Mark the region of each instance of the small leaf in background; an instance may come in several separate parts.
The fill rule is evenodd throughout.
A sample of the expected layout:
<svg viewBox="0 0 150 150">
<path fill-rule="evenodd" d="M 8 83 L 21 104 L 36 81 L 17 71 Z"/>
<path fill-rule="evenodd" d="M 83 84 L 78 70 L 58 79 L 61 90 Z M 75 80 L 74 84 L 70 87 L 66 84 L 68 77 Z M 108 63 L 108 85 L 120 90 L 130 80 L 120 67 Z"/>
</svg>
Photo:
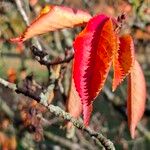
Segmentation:
<svg viewBox="0 0 150 150">
<path fill-rule="evenodd" d="M 35 6 L 38 1 L 39 0 L 29 0 L 30 5 L 31 5 L 33 8 L 34 4 Z"/>
<path fill-rule="evenodd" d="M 7 77 L 9 82 L 14 83 L 16 82 L 17 77 L 17 73 L 15 69 L 13 68 L 9 68 L 7 72 Z"/>
<path fill-rule="evenodd" d="M 3 150 L 16 150 L 17 148 L 17 141 L 15 136 L 8 136 L 7 134 L 0 131 L 0 146 L 2 149 Z"/>
<path fill-rule="evenodd" d="M 125 35 L 121 37 L 120 37 L 118 42 L 119 42 L 118 52 L 116 53 L 114 57 L 115 57 L 113 63 L 114 70 L 113 85 L 112 87 L 113 91 L 117 88 L 117 87 L 125 78 L 130 72 L 133 66 L 135 57 L 134 54 L 134 45 L 132 37 L 129 35 Z"/>
<path fill-rule="evenodd" d="M 148 29 L 145 29 L 146 30 L 146 32 L 139 29 L 138 29 L 135 31 L 134 38 L 136 38 L 137 40 L 150 40 L 150 31 L 148 31 Z M 150 28 L 150 27 L 149 27 Z M 150 29 L 149 30 L 150 30 Z"/>
<path fill-rule="evenodd" d="M 104 15 L 98 15 L 94 17 L 88 22 L 88 23 L 86 27 L 76 38 L 74 42 L 74 46 L 75 52 L 73 76 L 75 84 L 75 86 L 78 92 L 82 102 L 83 107 L 83 111 L 84 125 L 88 125 L 92 110 L 92 102 L 96 97 L 102 88 L 103 86 L 109 71 L 112 59 L 112 56 L 116 47 L 115 39 L 116 39 L 114 32 L 112 20 L 108 17 Z"/>
<path fill-rule="evenodd" d="M 132 138 L 136 137 L 135 136 L 135 129 L 138 123 L 141 119 L 144 113 L 146 100 L 146 85 L 144 75 L 142 70 L 138 62 L 136 60 L 129 76 L 128 81 L 128 97 L 127 101 L 128 117 L 128 122 L 129 128 L 131 135 Z"/>
<path fill-rule="evenodd" d="M 90 14 L 84 11 L 67 7 L 63 6 L 60 6 L 51 5 L 47 6 L 43 9 L 38 17 L 32 22 L 30 26 L 26 28 L 25 32 L 19 37 L 11 39 L 12 42 L 22 42 L 34 36 L 41 34 L 46 33 L 50 31 L 54 31 L 59 29 L 68 28 L 72 28 L 76 26 L 79 26 L 84 25 L 90 20 L 91 16 Z"/>
</svg>

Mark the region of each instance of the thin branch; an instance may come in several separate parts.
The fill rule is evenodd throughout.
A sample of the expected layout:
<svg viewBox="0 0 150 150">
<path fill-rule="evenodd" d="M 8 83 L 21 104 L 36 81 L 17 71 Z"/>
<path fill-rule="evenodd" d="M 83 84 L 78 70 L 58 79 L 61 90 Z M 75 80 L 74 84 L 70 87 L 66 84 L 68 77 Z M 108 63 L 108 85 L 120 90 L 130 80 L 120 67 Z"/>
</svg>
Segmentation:
<svg viewBox="0 0 150 150">
<path fill-rule="evenodd" d="M 33 46 L 32 45 L 31 50 L 35 57 L 38 62 L 42 65 L 48 66 L 48 67 L 52 65 L 63 64 L 64 63 L 68 63 L 74 58 L 74 54 L 72 54 L 64 59 L 63 60 L 61 59 L 53 61 L 48 60 L 48 54 L 47 53 L 43 51 L 39 51 L 37 47 Z"/>
<path fill-rule="evenodd" d="M 29 25 L 29 19 L 27 15 L 27 14 L 24 9 L 21 1 L 19 0 L 15 0 L 15 2 L 20 13 L 27 26 Z"/>
<path fill-rule="evenodd" d="M 14 113 L 6 103 L 7 102 L 3 101 L 0 97 L 0 109 L 4 111 L 10 118 L 13 118 L 14 117 Z"/>
<path fill-rule="evenodd" d="M 21 55 L 17 53 L 4 52 L 1 52 L 1 56 L 4 57 L 16 58 L 20 58 Z"/>
<path fill-rule="evenodd" d="M 75 127 L 86 132 L 87 133 L 94 139 L 98 140 L 106 150 L 115 150 L 114 144 L 108 139 L 105 137 L 100 133 L 98 133 L 92 130 L 91 129 L 84 126 L 83 122 L 80 121 L 75 118 L 74 118 L 68 113 L 61 109 L 60 107 L 56 106 L 50 104 L 49 106 L 48 101 L 48 100 L 46 96 L 41 92 L 40 96 L 39 94 L 38 96 L 37 93 L 34 93 L 25 88 L 17 87 L 16 84 L 13 84 L 1 78 L 0 79 L 0 83 L 7 88 L 8 88 L 16 92 L 16 93 L 20 93 L 31 98 L 35 100 L 39 103 L 46 107 L 48 110 L 56 116 L 63 118 L 64 120 L 72 122 Z"/>
<path fill-rule="evenodd" d="M 23 7 L 23 2 L 20 0 L 14 0 L 18 9 L 18 10 L 22 17 L 26 25 L 29 26 L 30 23 L 29 18 L 24 8 Z M 37 38 L 35 37 L 33 38 L 36 44 L 37 45 L 39 50 L 41 51 L 42 47 Z"/>
<path fill-rule="evenodd" d="M 86 150 L 82 147 L 80 147 L 82 146 L 77 143 L 72 143 L 72 142 L 61 137 L 53 134 L 50 132 L 46 132 L 45 130 L 44 135 L 46 138 L 51 140 L 67 148 L 75 150 L 79 149 Z"/>
</svg>

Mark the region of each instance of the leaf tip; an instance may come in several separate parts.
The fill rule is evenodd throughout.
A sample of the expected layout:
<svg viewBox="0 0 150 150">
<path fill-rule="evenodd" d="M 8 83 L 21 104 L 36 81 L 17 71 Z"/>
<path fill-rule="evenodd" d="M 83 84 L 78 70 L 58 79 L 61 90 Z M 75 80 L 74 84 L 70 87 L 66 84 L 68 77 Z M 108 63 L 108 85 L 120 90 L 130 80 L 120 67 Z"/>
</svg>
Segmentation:
<svg viewBox="0 0 150 150">
<path fill-rule="evenodd" d="M 135 128 L 137 127 L 133 126 L 130 126 L 130 134 L 132 139 L 135 139 Z"/>
<path fill-rule="evenodd" d="M 89 105 L 83 104 L 83 115 L 84 125 L 87 126 L 89 125 L 89 122 L 93 108 L 92 104 L 87 104 Z"/>
<path fill-rule="evenodd" d="M 20 36 L 16 38 L 12 38 L 11 37 L 10 42 L 15 43 L 19 43 L 17 44 L 23 43 L 23 39 L 22 36 Z"/>
<path fill-rule="evenodd" d="M 112 91 L 113 93 L 116 89 L 116 86 L 114 84 L 112 87 Z"/>
</svg>

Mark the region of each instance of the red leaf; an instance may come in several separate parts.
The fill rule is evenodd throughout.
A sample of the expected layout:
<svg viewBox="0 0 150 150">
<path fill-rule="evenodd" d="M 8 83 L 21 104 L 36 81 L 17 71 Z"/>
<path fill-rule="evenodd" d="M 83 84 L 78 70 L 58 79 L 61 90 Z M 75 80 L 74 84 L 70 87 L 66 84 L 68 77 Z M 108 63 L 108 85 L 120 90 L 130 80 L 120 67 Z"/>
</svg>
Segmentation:
<svg viewBox="0 0 150 150">
<path fill-rule="evenodd" d="M 74 44 L 75 53 L 74 68 L 73 75 L 75 83 L 75 85 L 81 99 L 83 105 L 83 109 L 84 125 L 88 125 L 90 117 L 92 110 L 92 102 L 96 97 L 102 88 L 106 79 L 111 63 L 113 52 L 116 46 L 115 43 L 115 33 L 114 35 L 112 20 L 107 17 L 108 16 L 103 15 L 99 15 L 97 16 L 92 18 L 88 23 L 86 27 L 76 38 Z"/>
<path fill-rule="evenodd" d="M 73 117 L 78 118 L 81 114 L 82 110 L 82 106 L 78 92 L 76 90 L 73 79 L 72 79 L 71 83 L 71 87 L 68 100 L 67 101 L 67 110 Z M 72 124 L 71 122 L 68 122 L 67 127 L 69 129 L 71 128 Z"/>
<path fill-rule="evenodd" d="M 129 76 L 128 83 L 128 97 L 127 101 L 128 117 L 128 123 L 132 139 L 133 138 L 135 137 L 135 129 L 138 123 L 142 117 L 144 113 L 146 100 L 146 85 L 144 76 L 141 68 L 138 62 L 136 60 Z"/>
<path fill-rule="evenodd" d="M 134 62 L 134 57 L 135 59 L 134 52 L 134 44 L 131 36 L 129 35 L 125 35 L 119 38 L 120 42 L 117 43 L 119 43 L 118 52 L 115 53 L 114 58 L 113 64 L 114 70 L 113 87 L 112 85 L 113 92 L 117 87 L 125 78 L 130 72 L 133 66 Z"/>
<path fill-rule="evenodd" d="M 68 28 L 72 28 L 75 26 L 79 26 L 83 25 L 88 22 L 91 17 L 92 16 L 88 13 L 84 11 L 80 10 L 78 10 L 63 6 L 57 6 L 49 5 L 51 6 L 46 6 L 41 12 L 40 14 L 31 24 L 20 37 L 12 39 L 11 40 L 11 41 L 16 42 L 22 42 L 34 36 L 41 34 L 46 33 L 50 31 L 54 31 L 59 29 Z"/>
</svg>

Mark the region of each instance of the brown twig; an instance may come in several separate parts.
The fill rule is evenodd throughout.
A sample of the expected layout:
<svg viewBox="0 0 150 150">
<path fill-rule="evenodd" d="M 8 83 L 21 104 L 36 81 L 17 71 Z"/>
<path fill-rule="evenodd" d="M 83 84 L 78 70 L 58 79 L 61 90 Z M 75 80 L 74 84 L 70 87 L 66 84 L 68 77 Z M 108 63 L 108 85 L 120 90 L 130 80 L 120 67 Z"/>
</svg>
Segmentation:
<svg viewBox="0 0 150 150">
<path fill-rule="evenodd" d="M 27 13 L 23 7 L 23 1 L 19 0 L 15 0 L 16 5 L 18 10 L 22 17 L 26 25 L 29 26 L 30 22 L 30 20 L 27 14 Z M 43 49 L 42 48 L 41 45 L 38 40 L 38 39 L 34 37 L 34 40 L 36 44 L 37 45 L 39 50 Z"/>
<path fill-rule="evenodd" d="M 53 61 L 48 60 L 48 54 L 47 53 L 43 51 L 39 51 L 37 47 L 33 46 L 32 45 L 31 50 L 34 55 L 36 59 L 37 57 L 37 61 L 42 65 L 44 65 L 48 67 L 52 65 L 63 64 L 64 63 L 68 63 L 74 58 L 74 54 L 73 54 L 62 60 L 63 59 L 60 59 Z"/>
<path fill-rule="evenodd" d="M 1 78 L 0 79 L 0 84 L 1 84 L 7 88 L 8 88 L 18 93 L 19 95 L 19 93 L 29 97 L 35 100 L 39 103 L 46 107 L 48 110 L 56 116 L 63 118 L 64 120 L 72 122 L 75 127 L 86 132 L 87 133 L 94 139 L 95 139 L 101 143 L 103 147 L 107 150 L 115 150 L 114 144 L 108 139 L 105 137 L 100 133 L 98 133 L 92 130 L 91 129 L 84 126 L 83 122 L 79 121 L 78 119 L 74 118 L 68 113 L 61 109 L 60 107 L 49 104 L 48 105 L 48 100 L 46 96 L 41 92 L 38 96 L 37 93 L 31 92 L 30 90 L 23 87 L 17 87 L 16 84 L 13 84 Z"/>
</svg>

